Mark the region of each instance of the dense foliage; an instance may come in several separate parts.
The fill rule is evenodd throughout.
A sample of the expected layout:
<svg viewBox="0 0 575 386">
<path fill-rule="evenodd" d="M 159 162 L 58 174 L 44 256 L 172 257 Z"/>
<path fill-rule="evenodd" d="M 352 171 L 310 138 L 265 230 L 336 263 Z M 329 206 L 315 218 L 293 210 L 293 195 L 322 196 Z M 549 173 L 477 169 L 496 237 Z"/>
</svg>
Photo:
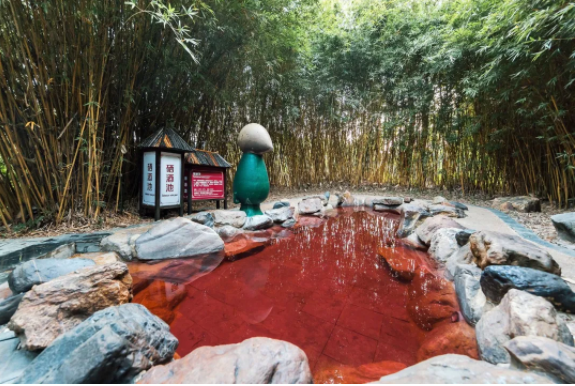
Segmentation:
<svg viewBox="0 0 575 386">
<path fill-rule="evenodd" d="M 220 152 L 234 164 L 240 159 L 235 139 L 240 128 L 248 122 L 259 122 L 269 129 L 276 149 L 267 159 L 272 184 L 294 186 L 304 183 L 344 181 L 356 184 L 373 182 L 421 186 L 433 185 L 489 193 L 534 193 L 564 206 L 575 196 L 574 159 L 575 3 L 562 0 L 249 0 L 159 1 L 85 0 L 0 0 L 0 166 L 0 212 L 0 219 L 7 227 L 11 222 L 34 221 L 39 215 L 60 221 L 76 210 L 96 219 L 103 208 L 118 209 L 118 202 L 137 194 L 137 142 L 162 125 L 174 126 L 190 143 Z"/>
</svg>

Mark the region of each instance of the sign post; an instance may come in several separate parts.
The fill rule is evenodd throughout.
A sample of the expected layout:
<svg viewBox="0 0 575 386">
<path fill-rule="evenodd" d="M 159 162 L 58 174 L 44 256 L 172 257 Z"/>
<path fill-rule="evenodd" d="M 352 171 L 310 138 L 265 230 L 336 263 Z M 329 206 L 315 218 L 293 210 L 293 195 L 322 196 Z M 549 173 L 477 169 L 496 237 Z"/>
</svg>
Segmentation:
<svg viewBox="0 0 575 386">
<path fill-rule="evenodd" d="M 225 195 L 226 189 L 226 177 L 225 168 L 215 167 L 200 167 L 193 165 L 187 167 L 184 182 L 186 186 L 185 195 L 188 205 L 188 214 L 191 214 L 192 206 L 192 201 L 207 200 L 216 200 L 216 207 L 220 209 L 220 200 L 224 200 L 224 208 L 227 209 L 227 200 Z"/>
</svg>

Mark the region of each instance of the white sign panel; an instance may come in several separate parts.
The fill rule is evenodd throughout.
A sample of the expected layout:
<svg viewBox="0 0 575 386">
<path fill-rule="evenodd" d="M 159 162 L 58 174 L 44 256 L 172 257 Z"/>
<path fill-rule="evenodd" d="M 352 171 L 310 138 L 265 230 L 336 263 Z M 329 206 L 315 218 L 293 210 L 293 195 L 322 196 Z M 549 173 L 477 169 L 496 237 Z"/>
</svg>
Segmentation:
<svg viewBox="0 0 575 386">
<path fill-rule="evenodd" d="M 181 179 L 181 156 L 167 153 L 161 153 L 161 170 L 160 193 L 160 205 L 165 206 L 180 205 Z"/>
<path fill-rule="evenodd" d="M 146 205 L 154 206 L 155 202 L 156 164 L 156 152 L 145 152 L 143 159 L 143 175 L 142 182 L 143 180 L 142 193 L 142 203 Z"/>
</svg>

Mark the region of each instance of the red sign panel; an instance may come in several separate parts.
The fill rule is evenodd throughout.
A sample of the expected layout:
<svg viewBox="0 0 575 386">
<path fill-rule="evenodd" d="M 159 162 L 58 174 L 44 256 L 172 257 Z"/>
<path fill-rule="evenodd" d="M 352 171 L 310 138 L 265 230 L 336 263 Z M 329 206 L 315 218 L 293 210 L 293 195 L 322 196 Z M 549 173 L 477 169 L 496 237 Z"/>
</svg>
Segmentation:
<svg viewBox="0 0 575 386">
<path fill-rule="evenodd" d="M 210 169 L 198 169 L 194 168 L 191 172 L 192 189 L 192 200 L 225 199 L 224 186 L 224 176 L 223 171 Z"/>
</svg>

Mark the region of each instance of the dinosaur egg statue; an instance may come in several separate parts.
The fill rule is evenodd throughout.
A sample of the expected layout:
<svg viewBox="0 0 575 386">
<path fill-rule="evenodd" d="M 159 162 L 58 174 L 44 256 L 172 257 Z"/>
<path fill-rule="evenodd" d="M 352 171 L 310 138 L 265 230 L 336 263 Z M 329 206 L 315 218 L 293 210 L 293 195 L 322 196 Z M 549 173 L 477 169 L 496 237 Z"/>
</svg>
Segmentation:
<svg viewBox="0 0 575 386">
<path fill-rule="evenodd" d="M 262 214 L 260 204 L 268 197 L 270 188 L 268 174 L 262 154 L 273 151 L 273 144 L 269 134 L 263 126 L 252 122 L 241 129 L 238 140 L 240 148 L 243 153 L 237 168 L 233 183 L 233 188 L 234 202 L 242 204 L 240 210 L 244 211 L 248 216 L 252 216 Z"/>
</svg>

